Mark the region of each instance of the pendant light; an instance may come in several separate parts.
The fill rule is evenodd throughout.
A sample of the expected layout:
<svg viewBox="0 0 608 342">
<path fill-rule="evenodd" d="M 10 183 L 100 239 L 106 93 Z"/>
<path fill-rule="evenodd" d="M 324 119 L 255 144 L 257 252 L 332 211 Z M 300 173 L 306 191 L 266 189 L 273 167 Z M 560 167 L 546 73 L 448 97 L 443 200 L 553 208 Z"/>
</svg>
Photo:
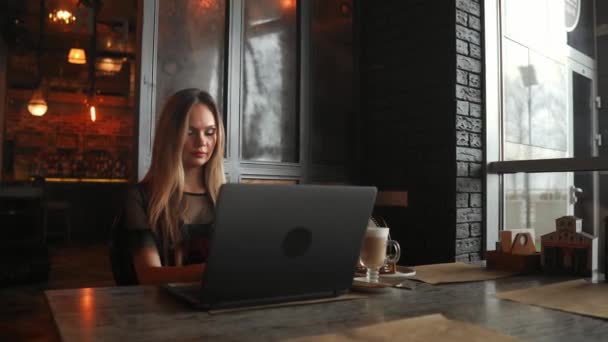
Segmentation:
<svg viewBox="0 0 608 342">
<path fill-rule="evenodd" d="M 41 82 L 40 86 L 36 89 L 35 89 L 31 98 L 28 103 L 27 107 L 30 114 L 36 116 L 41 116 L 45 115 L 48 109 L 47 103 L 44 98 L 43 94 L 45 88 L 43 84 L 45 82 Z"/>
<path fill-rule="evenodd" d="M 89 109 L 90 113 L 90 118 L 92 122 L 95 122 L 96 120 L 96 110 L 94 105 L 91 105 Z"/>
<path fill-rule="evenodd" d="M 92 28 L 92 32 L 90 44 L 90 49 L 91 55 L 88 62 L 88 68 L 90 81 L 89 96 L 88 101 L 90 118 L 93 123 L 97 120 L 96 102 L 95 95 L 95 85 L 96 77 L 95 73 L 96 49 L 97 39 L 96 41 L 97 30 L 96 26 L 98 10 L 100 5 L 99 0 L 93 0 L 92 7 L 92 17 L 93 23 Z"/>
<path fill-rule="evenodd" d="M 80 48 L 70 48 L 68 55 L 68 62 L 74 64 L 86 64 L 87 62 L 85 50 Z"/>
<path fill-rule="evenodd" d="M 30 114 L 34 116 L 42 116 L 46 114 L 48 107 L 46 100 L 44 98 L 45 82 L 41 77 L 38 86 L 34 91 L 31 98 L 28 103 L 27 107 Z M 40 17 L 39 36 L 37 56 L 37 63 L 39 78 L 42 73 L 41 62 L 40 62 L 42 50 L 43 28 L 44 22 L 43 18 L 44 8 L 44 0 L 40 0 Z"/>
</svg>

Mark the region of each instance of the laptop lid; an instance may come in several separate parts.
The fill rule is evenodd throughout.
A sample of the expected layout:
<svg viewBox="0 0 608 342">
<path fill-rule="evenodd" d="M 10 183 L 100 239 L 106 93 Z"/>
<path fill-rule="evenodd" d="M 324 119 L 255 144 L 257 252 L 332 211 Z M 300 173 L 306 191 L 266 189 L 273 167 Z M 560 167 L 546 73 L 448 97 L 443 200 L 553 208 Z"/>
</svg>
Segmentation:
<svg viewBox="0 0 608 342">
<path fill-rule="evenodd" d="M 220 190 L 206 271 L 203 275 L 201 302 L 208 308 L 270 303 L 274 302 L 336 295 L 350 288 L 367 224 L 375 202 L 376 188 L 354 186 L 284 185 L 224 184 Z"/>
</svg>

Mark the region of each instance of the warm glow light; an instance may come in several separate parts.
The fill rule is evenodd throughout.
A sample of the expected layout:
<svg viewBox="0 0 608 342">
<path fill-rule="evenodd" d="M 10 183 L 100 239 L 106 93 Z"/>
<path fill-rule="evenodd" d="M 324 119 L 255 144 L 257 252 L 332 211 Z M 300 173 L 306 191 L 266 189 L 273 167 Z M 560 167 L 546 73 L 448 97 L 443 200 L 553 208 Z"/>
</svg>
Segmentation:
<svg viewBox="0 0 608 342">
<path fill-rule="evenodd" d="M 44 116 L 47 111 L 48 107 L 45 101 L 34 103 L 30 101 L 28 104 L 28 110 L 32 115 L 37 116 Z"/>
<path fill-rule="evenodd" d="M 281 7 L 284 9 L 292 9 L 296 7 L 296 0 L 281 0 Z"/>
<path fill-rule="evenodd" d="M 40 89 L 36 89 L 33 94 L 32 97 L 28 103 L 28 110 L 32 115 L 37 116 L 43 116 L 47 112 L 48 108 L 47 104 L 42 95 L 42 91 Z"/>
<path fill-rule="evenodd" d="M 192 1 L 188 1 L 188 11 L 190 11 L 196 16 L 205 15 L 209 15 L 209 11 L 216 11 L 220 9 L 220 1 L 216 0 L 196 0 Z"/>
<path fill-rule="evenodd" d="M 81 289 L 78 297 L 79 299 L 79 311 L 78 316 L 81 322 L 85 328 L 90 329 L 94 326 L 95 322 L 95 300 L 94 293 L 93 289 L 89 288 Z"/>
<path fill-rule="evenodd" d="M 210 9 L 215 6 L 218 6 L 216 5 L 214 0 L 200 0 L 200 2 L 199 3 L 202 8 L 206 9 Z"/>
<path fill-rule="evenodd" d="M 107 73 L 111 73 L 111 74 L 120 72 L 122 68 L 122 62 L 121 60 L 117 60 L 110 58 L 103 58 L 99 60 L 98 60 L 96 64 L 96 69 L 103 72 Z"/>
<path fill-rule="evenodd" d="M 68 57 L 68 61 L 71 63 L 76 64 L 84 64 L 87 62 L 86 59 L 86 54 L 84 50 L 79 48 L 71 48 L 69 51 Z"/>
<path fill-rule="evenodd" d="M 54 23 L 58 22 L 66 24 L 70 24 L 74 22 L 76 18 L 72 13 L 66 10 L 61 9 L 57 9 L 49 13 L 49 19 Z"/>
<path fill-rule="evenodd" d="M 94 106 L 91 106 L 90 109 L 90 113 L 91 121 L 94 122 L 96 121 L 96 110 Z"/>
</svg>

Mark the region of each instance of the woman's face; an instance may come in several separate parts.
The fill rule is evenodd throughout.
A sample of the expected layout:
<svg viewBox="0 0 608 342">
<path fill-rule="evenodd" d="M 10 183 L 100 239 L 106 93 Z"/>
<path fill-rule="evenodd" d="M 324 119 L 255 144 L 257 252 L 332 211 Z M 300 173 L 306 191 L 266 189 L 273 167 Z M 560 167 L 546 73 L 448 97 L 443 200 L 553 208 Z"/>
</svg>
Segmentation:
<svg viewBox="0 0 608 342">
<path fill-rule="evenodd" d="M 207 106 L 203 104 L 197 103 L 191 109 L 189 116 L 189 120 L 186 139 L 182 149 L 182 158 L 185 169 L 204 166 L 211 157 L 214 151 L 217 140 L 217 125 L 213 114 Z"/>
</svg>

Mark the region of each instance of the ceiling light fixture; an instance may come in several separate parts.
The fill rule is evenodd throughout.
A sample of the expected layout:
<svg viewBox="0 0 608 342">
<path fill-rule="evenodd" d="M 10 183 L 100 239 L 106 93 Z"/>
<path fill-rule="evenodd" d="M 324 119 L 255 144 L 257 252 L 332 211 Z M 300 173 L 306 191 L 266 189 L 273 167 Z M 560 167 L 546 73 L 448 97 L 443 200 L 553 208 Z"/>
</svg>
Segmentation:
<svg viewBox="0 0 608 342">
<path fill-rule="evenodd" d="M 75 20 L 76 22 L 76 17 L 69 11 L 61 9 L 55 9 L 55 10 L 49 13 L 49 20 L 54 23 L 72 24 Z"/>
<path fill-rule="evenodd" d="M 68 57 L 68 62 L 74 64 L 85 64 L 87 63 L 85 50 L 80 48 L 72 48 L 69 50 Z"/>
</svg>

